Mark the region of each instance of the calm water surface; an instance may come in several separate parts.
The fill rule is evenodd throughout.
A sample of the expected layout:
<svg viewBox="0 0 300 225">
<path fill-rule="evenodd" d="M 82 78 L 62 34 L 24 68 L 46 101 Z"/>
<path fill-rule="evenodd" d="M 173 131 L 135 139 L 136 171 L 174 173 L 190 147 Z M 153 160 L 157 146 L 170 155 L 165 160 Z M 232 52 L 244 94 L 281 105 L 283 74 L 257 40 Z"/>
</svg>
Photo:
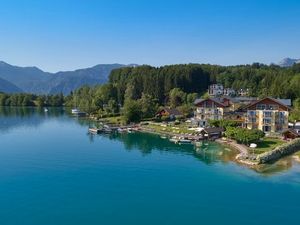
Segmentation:
<svg viewBox="0 0 300 225">
<path fill-rule="evenodd" d="M 191 145 L 179 146 L 157 136 L 139 133 L 110 136 L 92 136 L 86 133 L 90 123 L 69 117 L 60 109 L 51 109 L 47 114 L 42 110 L 18 108 L 0 108 L 0 225 L 118 225 L 146 225 L 161 224 L 165 225 L 224 224 L 260 224 L 298 224 L 298 213 L 300 209 L 300 165 L 288 158 L 279 162 L 275 165 L 261 168 L 260 173 L 241 166 L 231 161 L 235 153 L 214 143 L 209 143 L 196 150 Z"/>
</svg>

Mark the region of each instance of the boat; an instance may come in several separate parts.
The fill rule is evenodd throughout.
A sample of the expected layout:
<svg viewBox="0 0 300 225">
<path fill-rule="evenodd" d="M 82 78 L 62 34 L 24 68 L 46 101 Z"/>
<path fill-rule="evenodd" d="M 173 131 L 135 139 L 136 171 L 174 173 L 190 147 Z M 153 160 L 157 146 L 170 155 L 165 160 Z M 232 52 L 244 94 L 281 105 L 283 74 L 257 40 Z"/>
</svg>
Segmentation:
<svg viewBox="0 0 300 225">
<path fill-rule="evenodd" d="M 119 128 L 116 130 L 120 133 L 125 133 L 127 130 L 123 128 Z"/>
<path fill-rule="evenodd" d="M 162 135 L 161 137 L 162 139 L 166 139 L 167 137 Z"/>
<path fill-rule="evenodd" d="M 85 112 L 81 112 L 79 109 L 75 108 L 71 110 L 72 114 L 76 116 L 81 117 L 86 116 L 86 113 Z"/>
<path fill-rule="evenodd" d="M 179 139 L 177 136 L 174 136 L 169 139 L 171 142 L 178 143 Z"/>
<path fill-rule="evenodd" d="M 71 110 L 72 114 L 76 114 L 81 113 L 79 112 L 81 111 L 76 108 L 75 108 Z"/>
<path fill-rule="evenodd" d="M 191 140 L 185 139 L 179 139 L 178 142 L 180 144 L 190 144 L 191 142 Z"/>
<path fill-rule="evenodd" d="M 127 132 L 129 133 L 133 133 L 134 131 L 135 130 L 131 128 L 127 128 Z"/>
<path fill-rule="evenodd" d="M 44 108 L 44 112 L 48 112 L 48 109 L 46 108 Z"/>
<path fill-rule="evenodd" d="M 104 128 L 103 127 L 102 132 L 107 133 L 112 133 L 114 131 L 110 128 Z"/>
<path fill-rule="evenodd" d="M 88 129 L 89 133 L 95 134 L 99 134 L 100 132 L 101 131 L 97 128 L 90 128 Z"/>
</svg>

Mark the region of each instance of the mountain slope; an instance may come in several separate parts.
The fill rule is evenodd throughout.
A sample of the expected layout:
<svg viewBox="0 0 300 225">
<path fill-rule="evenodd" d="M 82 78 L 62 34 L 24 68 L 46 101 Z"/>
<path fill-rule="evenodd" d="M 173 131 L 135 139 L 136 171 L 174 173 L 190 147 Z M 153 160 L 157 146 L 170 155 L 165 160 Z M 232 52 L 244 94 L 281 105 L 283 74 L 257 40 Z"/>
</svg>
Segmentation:
<svg viewBox="0 0 300 225">
<path fill-rule="evenodd" d="M 4 79 L 17 86 L 26 92 L 30 92 L 35 93 L 34 89 L 35 85 L 41 82 L 45 81 L 50 77 L 50 73 L 47 73 L 35 67 L 20 67 L 11 65 L 4 62 L 0 62 L 0 78 Z"/>
<path fill-rule="evenodd" d="M 124 67 L 124 65 L 118 64 L 102 64 L 89 68 L 76 70 L 74 71 L 59 72 L 53 75 L 48 82 L 49 82 L 51 87 L 48 92 L 52 94 L 53 93 L 63 92 L 64 94 L 69 93 L 73 90 L 83 85 L 90 85 L 101 84 L 106 82 L 111 71 L 118 68 Z"/>
<path fill-rule="evenodd" d="M 18 93 L 23 91 L 15 85 L 1 78 L 0 79 L 0 92 L 11 93 Z"/>
<path fill-rule="evenodd" d="M 61 92 L 65 94 L 69 94 L 73 90 L 83 85 L 93 85 L 100 84 L 106 82 L 111 71 L 118 68 L 124 67 L 126 65 L 116 64 L 102 64 L 89 68 L 72 71 L 64 71 L 56 73 L 51 73 L 45 72 L 41 70 L 36 67 L 20 67 L 11 65 L 0 61 L 0 78 L 1 78 L 13 84 L 21 89 L 25 92 L 39 94 L 55 94 Z"/>
<path fill-rule="evenodd" d="M 300 63 L 300 59 L 285 58 L 277 64 L 281 67 L 290 67 L 294 65 L 296 63 Z"/>
</svg>

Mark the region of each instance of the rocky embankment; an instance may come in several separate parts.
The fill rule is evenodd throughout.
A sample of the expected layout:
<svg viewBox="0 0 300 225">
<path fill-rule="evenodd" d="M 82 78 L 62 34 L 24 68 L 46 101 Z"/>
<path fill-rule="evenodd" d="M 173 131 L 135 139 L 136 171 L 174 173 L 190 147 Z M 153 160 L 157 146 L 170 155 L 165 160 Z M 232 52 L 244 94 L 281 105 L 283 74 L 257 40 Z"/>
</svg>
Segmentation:
<svg viewBox="0 0 300 225">
<path fill-rule="evenodd" d="M 256 162 L 257 160 L 258 164 L 262 164 L 270 162 L 273 162 L 283 157 L 294 153 L 300 150 L 300 139 L 296 139 L 287 143 L 277 147 L 273 150 L 259 155 L 256 157 Z"/>
</svg>

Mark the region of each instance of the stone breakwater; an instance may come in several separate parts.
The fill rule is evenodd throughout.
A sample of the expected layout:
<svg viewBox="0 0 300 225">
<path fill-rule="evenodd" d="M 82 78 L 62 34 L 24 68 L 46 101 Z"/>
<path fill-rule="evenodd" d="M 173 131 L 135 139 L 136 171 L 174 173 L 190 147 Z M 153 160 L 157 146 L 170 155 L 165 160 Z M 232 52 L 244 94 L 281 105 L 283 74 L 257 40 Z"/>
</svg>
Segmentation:
<svg viewBox="0 0 300 225">
<path fill-rule="evenodd" d="M 273 162 L 283 157 L 294 153 L 300 150 L 300 139 L 296 139 L 287 143 L 277 147 L 271 151 L 264 153 L 261 154 L 256 157 L 256 162 L 257 160 L 258 164 L 262 164 L 270 162 Z"/>
</svg>

